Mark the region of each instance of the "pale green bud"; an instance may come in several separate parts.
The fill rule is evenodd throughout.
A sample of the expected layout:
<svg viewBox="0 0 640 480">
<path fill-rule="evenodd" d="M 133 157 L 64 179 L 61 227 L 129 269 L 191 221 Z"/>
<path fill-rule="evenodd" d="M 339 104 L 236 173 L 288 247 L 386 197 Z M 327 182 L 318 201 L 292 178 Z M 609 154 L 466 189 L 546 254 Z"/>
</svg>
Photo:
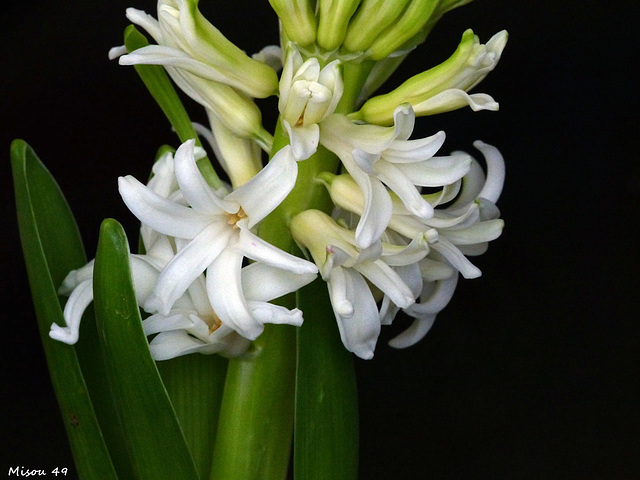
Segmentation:
<svg viewBox="0 0 640 480">
<path fill-rule="evenodd" d="M 292 41 L 302 46 L 308 46 L 316 41 L 316 35 L 317 25 L 314 11 L 316 3 L 309 0 L 269 0 L 269 2 L 279 18 L 285 34 L 289 41 Z"/>
<path fill-rule="evenodd" d="M 466 30 L 458 47 L 451 57 L 441 64 L 411 78 L 390 93 L 369 99 L 362 107 L 360 111 L 352 115 L 353 118 L 380 125 L 392 125 L 394 108 L 403 103 L 410 103 L 417 115 L 427 115 L 449 111 L 469 104 L 474 110 L 486 109 L 497 110 L 497 104 L 490 96 L 482 94 L 469 95 L 465 93 L 480 82 L 497 64 L 507 41 L 508 35 L 506 31 L 502 31 L 492 37 L 486 45 L 480 44 L 478 37 L 473 34 L 472 30 Z"/>
<path fill-rule="evenodd" d="M 344 43 L 345 48 L 352 52 L 363 51 L 367 50 L 379 34 L 399 18 L 410 0 L 397 0 L 393 1 L 385 0 L 363 0 L 356 13 L 351 20 Z"/>
<path fill-rule="evenodd" d="M 419 34 L 425 25 L 430 19 L 438 5 L 439 0 L 412 0 L 399 18 L 383 31 L 378 34 L 366 53 L 374 60 L 380 60 L 388 56 L 394 52 L 415 36 Z"/>
<path fill-rule="evenodd" d="M 223 82 L 236 88 L 253 97 L 264 98 L 274 94 L 277 90 L 278 81 L 276 72 L 267 65 L 251 58 L 230 41 L 201 14 L 197 7 L 197 0 L 161 0 L 158 5 L 158 18 L 164 42 L 181 50 L 197 61 L 210 66 L 223 76 Z M 193 72 L 201 76 L 201 72 Z"/>
<path fill-rule="evenodd" d="M 318 29 L 316 42 L 320 47 L 329 51 L 337 49 L 342 44 L 347 32 L 347 27 L 352 16 L 358 7 L 360 0 L 318 0 Z"/>
</svg>

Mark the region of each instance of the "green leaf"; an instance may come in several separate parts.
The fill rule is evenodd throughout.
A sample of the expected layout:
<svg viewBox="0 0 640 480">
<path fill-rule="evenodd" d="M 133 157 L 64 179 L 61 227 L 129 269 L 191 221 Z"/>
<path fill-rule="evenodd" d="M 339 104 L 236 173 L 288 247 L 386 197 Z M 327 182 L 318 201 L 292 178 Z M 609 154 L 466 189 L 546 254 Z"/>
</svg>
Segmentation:
<svg viewBox="0 0 640 480">
<path fill-rule="evenodd" d="M 246 356 L 230 360 L 224 391 L 210 480 L 282 480 L 286 477 L 289 461 L 293 427 L 295 356 L 295 327 L 287 325 L 267 325 Z M 289 295 L 286 300 L 293 304 L 293 299 Z"/>
<path fill-rule="evenodd" d="M 297 331 L 297 354 L 294 450 L 294 480 L 353 480 L 357 479 L 358 459 L 358 415 L 356 382 L 352 356 L 344 347 L 341 341 L 325 283 L 320 278 L 298 291 L 298 306 L 304 313 L 304 323 Z"/>
<path fill-rule="evenodd" d="M 191 139 L 195 139 L 197 145 L 201 146 L 201 143 L 190 119 L 168 75 L 161 65 L 135 65 L 136 71 L 151 94 L 162 110 L 176 132 L 181 142 Z M 130 52 L 149 45 L 145 36 L 132 25 L 125 29 L 124 39 L 126 50 Z M 209 184 L 216 189 L 221 187 L 222 183 L 207 157 L 198 160 L 198 167 Z"/>
<path fill-rule="evenodd" d="M 164 478 L 193 480 L 198 478 L 193 461 L 174 411 L 149 350 L 142 326 L 131 278 L 128 243 L 121 225 L 111 218 L 102 222 L 94 270 L 94 305 L 102 352 L 107 369 L 107 376 L 123 426 L 131 462 L 137 478 L 154 480 Z"/>
<path fill-rule="evenodd" d="M 51 324 L 65 325 L 57 289 L 68 272 L 85 264 L 86 259 L 77 227 L 67 204 L 55 181 L 30 147 L 22 140 L 15 140 L 11 146 L 11 157 L 19 228 L 40 335 L 42 340 L 54 390 L 56 394 L 79 476 L 85 479 L 115 479 L 116 475 L 92 405 L 74 347 L 50 339 L 48 335 Z"/>
</svg>

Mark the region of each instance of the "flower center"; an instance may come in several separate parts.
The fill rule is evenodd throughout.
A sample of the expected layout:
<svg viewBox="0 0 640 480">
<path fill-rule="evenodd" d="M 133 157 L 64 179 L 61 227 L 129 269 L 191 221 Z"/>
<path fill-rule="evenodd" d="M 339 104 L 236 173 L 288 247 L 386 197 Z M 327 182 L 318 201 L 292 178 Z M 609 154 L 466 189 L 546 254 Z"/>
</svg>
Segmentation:
<svg viewBox="0 0 640 480">
<path fill-rule="evenodd" d="M 210 316 L 209 335 L 213 334 L 222 324 L 222 323 L 218 316 L 214 313 Z"/>
<path fill-rule="evenodd" d="M 237 213 L 229 214 L 228 222 L 227 223 L 235 228 L 240 228 L 236 225 L 238 224 L 236 223 L 242 219 L 247 217 L 246 213 L 244 212 L 242 208 L 240 208 Z"/>
</svg>

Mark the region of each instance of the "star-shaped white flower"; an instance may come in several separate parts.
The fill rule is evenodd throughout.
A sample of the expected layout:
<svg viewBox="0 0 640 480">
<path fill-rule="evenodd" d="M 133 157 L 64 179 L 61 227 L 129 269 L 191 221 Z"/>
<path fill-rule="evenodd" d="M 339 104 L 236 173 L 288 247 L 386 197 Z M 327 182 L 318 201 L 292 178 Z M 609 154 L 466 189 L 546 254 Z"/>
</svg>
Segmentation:
<svg viewBox="0 0 640 480">
<path fill-rule="evenodd" d="M 120 192 L 129 209 L 149 228 L 164 235 L 174 237 L 179 245 L 177 253 L 161 272 L 153 292 L 143 306 L 146 311 L 168 315 L 176 301 L 206 269 L 206 288 L 211 305 L 222 322 L 252 341 L 262 332 L 265 322 L 278 323 L 297 323 L 299 312 L 286 310 L 266 302 L 249 302 L 242 287 L 242 267 L 245 257 L 297 275 L 307 275 L 310 282 L 318 269 L 311 263 L 282 251 L 256 236 L 251 229 L 275 208 L 286 197 L 293 187 L 297 173 L 297 166 L 288 146 L 279 151 L 262 171 L 236 190 L 221 197 L 208 185 L 198 170 L 194 154 L 194 140 L 188 140 L 175 153 L 175 170 L 180 196 L 172 199 L 162 197 L 130 176 L 119 178 Z M 292 284 L 292 292 L 300 286 Z"/>
</svg>

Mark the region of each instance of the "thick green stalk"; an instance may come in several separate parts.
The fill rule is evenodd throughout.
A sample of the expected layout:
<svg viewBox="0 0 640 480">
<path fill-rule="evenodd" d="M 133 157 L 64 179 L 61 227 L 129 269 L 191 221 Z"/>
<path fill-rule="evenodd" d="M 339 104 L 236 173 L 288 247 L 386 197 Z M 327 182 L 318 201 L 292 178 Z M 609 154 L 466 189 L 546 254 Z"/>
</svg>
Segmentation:
<svg viewBox="0 0 640 480">
<path fill-rule="evenodd" d="M 296 349 L 296 330 L 293 326 L 267 325 L 263 334 L 254 342 L 253 350 L 246 358 L 230 359 L 228 368 L 213 456 L 211 480 L 283 480 L 287 475 L 293 431 L 295 398 L 296 368 L 300 367 Z M 316 153 L 306 160 L 299 162 L 297 181 L 291 193 L 259 226 L 258 235 L 284 251 L 300 255 L 288 226 L 290 219 L 302 210 L 315 209 L 330 212 L 333 206 L 325 187 L 315 180 L 322 171 L 337 172 L 340 162 L 334 154 L 320 146 Z M 350 82 L 345 84 L 345 93 L 337 111 L 344 113 L 351 112 L 367 75 L 357 70 L 364 67 L 351 66 L 347 70 Z M 279 119 L 274 136 L 272 156 L 290 141 Z M 291 308 L 296 306 L 295 295 L 279 299 L 278 304 Z M 317 366 L 305 365 L 306 371 L 318 371 Z M 345 401 L 354 405 L 357 401 L 355 395 Z M 334 318 L 331 310 L 326 308 L 323 314 Z M 357 446 L 347 441 L 357 456 Z M 312 359 L 314 354 L 307 352 L 306 359 Z M 355 391 L 355 387 L 343 389 L 350 392 Z M 334 422 L 344 422 L 341 417 Z"/>
<path fill-rule="evenodd" d="M 295 359 L 295 328 L 290 326 L 268 325 L 246 357 L 230 360 L 224 391 L 211 471 L 211 480 L 280 480 L 285 479 L 288 467 L 293 426 Z M 281 303 L 291 307 L 294 300 L 291 296 Z"/>
</svg>

